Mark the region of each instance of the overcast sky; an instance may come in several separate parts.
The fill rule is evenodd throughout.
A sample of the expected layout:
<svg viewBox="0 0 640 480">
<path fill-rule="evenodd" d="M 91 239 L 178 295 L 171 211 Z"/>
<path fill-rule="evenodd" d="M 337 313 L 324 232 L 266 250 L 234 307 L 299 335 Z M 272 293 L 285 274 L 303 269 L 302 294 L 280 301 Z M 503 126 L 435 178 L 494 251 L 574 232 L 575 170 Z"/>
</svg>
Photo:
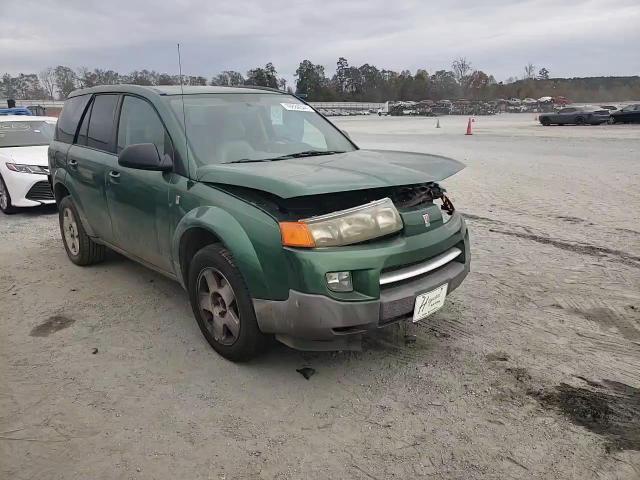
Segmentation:
<svg viewBox="0 0 640 480">
<path fill-rule="evenodd" d="M 108 68 L 124 73 L 143 68 L 177 74 L 176 41 L 182 44 L 184 74 L 209 76 L 223 70 L 245 70 L 272 61 L 280 74 L 291 80 L 300 61 L 306 59 L 325 65 L 328 76 L 333 74 L 337 58 L 344 55 L 353 66 L 368 63 L 395 70 L 425 68 L 428 72 L 450 68 L 452 58 L 466 56 L 475 67 L 493 75 L 499 80 L 522 75 L 525 63 L 547 68 L 555 76 L 640 75 L 640 0 L 474 0 L 295 0 L 243 0 L 221 1 L 167 0 L 144 1 L 136 0 L 0 0 L 0 73 L 37 72 L 47 66 L 63 65 Z"/>
</svg>

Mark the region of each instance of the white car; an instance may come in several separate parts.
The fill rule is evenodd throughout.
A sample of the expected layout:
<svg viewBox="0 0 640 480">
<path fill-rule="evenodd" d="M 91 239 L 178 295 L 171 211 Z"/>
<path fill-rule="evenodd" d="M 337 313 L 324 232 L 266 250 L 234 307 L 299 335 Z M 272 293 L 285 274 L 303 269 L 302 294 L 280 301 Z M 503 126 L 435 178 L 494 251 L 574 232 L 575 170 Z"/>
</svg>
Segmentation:
<svg viewBox="0 0 640 480">
<path fill-rule="evenodd" d="M 7 214 L 14 213 L 17 207 L 28 207 L 54 203 L 54 197 L 48 179 L 49 170 L 48 163 L 48 147 L 53 138 L 57 119 L 53 117 L 31 116 L 0 116 L 0 210 Z"/>
</svg>

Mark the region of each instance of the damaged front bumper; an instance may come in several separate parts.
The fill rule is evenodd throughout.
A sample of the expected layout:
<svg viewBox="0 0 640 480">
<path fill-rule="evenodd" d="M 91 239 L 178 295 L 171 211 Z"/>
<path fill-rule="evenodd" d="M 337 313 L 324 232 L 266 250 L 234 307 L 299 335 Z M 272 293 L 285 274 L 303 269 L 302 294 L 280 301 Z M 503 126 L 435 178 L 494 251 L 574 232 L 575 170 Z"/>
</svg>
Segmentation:
<svg viewBox="0 0 640 480">
<path fill-rule="evenodd" d="M 289 299 L 281 301 L 254 299 L 254 306 L 259 326 L 264 333 L 275 334 L 277 339 L 292 348 L 321 351 L 332 350 L 352 350 L 359 349 L 362 335 L 370 331 L 398 322 L 412 319 L 416 296 L 447 284 L 448 295 L 460 285 L 470 270 L 470 254 L 468 233 L 461 218 L 460 241 L 434 256 L 415 264 L 417 274 L 408 278 L 396 277 L 400 280 L 379 285 L 379 298 L 356 301 L 346 301 L 319 294 L 290 290 Z M 442 265 L 432 263 L 433 269 L 422 267 L 431 260 L 457 248 L 461 252 Z M 406 269 L 398 268 L 389 275 L 378 271 L 377 277 L 393 277 L 394 273 Z"/>
</svg>

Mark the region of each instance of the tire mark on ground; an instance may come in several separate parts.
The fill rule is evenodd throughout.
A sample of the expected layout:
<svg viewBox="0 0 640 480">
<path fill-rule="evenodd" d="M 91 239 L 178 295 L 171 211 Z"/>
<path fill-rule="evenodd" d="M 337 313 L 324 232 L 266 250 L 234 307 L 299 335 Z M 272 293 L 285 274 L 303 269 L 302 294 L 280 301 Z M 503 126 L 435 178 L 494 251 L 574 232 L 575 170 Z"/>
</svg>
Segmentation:
<svg viewBox="0 0 640 480">
<path fill-rule="evenodd" d="M 539 243 L 553 246 L 560 249 L 577 253 L 601 258 L 608 256 L 613 260 L 622 263 L 627 266 L 640 268 L 640 256 L 636 256 L 620 250 L 587 244 L 568 242 L 538 235 L 504 230 L 490 229 L 491 232 L 526 239 Z"/>
<path fill-rule="evenodd" d="M 560 249 L 599 258 L 606 257 L 628 266 L 640 268 L 640 257 L 620 250 L 583 243 L 570 242 L 532 233 L 529 228 L 477 215 L 463 213 L 463 216 L 467 219 L 504 226 L 516 227 L 525 229 L 527 233 L 509 230 L 489 228 L 491 232 L 515 237 L 533 241 L 541 244 L 550 245 Z"/>
</svg>

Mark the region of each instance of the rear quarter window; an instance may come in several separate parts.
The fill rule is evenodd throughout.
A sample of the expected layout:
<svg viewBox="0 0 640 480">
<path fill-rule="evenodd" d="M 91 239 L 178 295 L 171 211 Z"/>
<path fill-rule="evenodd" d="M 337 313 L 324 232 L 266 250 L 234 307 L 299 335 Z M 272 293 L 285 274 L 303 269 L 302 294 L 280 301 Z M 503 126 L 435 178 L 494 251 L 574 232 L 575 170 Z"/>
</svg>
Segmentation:
<svg viewBox="0 0 640 480">
<path fill-rule="evenodd" d="M 81 117 L 91 96 L 89 95 L 80 95 L 82 96 L 73 97 L 67 100 L 64 105 L 63 109 L 57 123 L 55 139 L 58 141 L 66 143 L 73 143 L 74 137 Z"/>
</svg>

